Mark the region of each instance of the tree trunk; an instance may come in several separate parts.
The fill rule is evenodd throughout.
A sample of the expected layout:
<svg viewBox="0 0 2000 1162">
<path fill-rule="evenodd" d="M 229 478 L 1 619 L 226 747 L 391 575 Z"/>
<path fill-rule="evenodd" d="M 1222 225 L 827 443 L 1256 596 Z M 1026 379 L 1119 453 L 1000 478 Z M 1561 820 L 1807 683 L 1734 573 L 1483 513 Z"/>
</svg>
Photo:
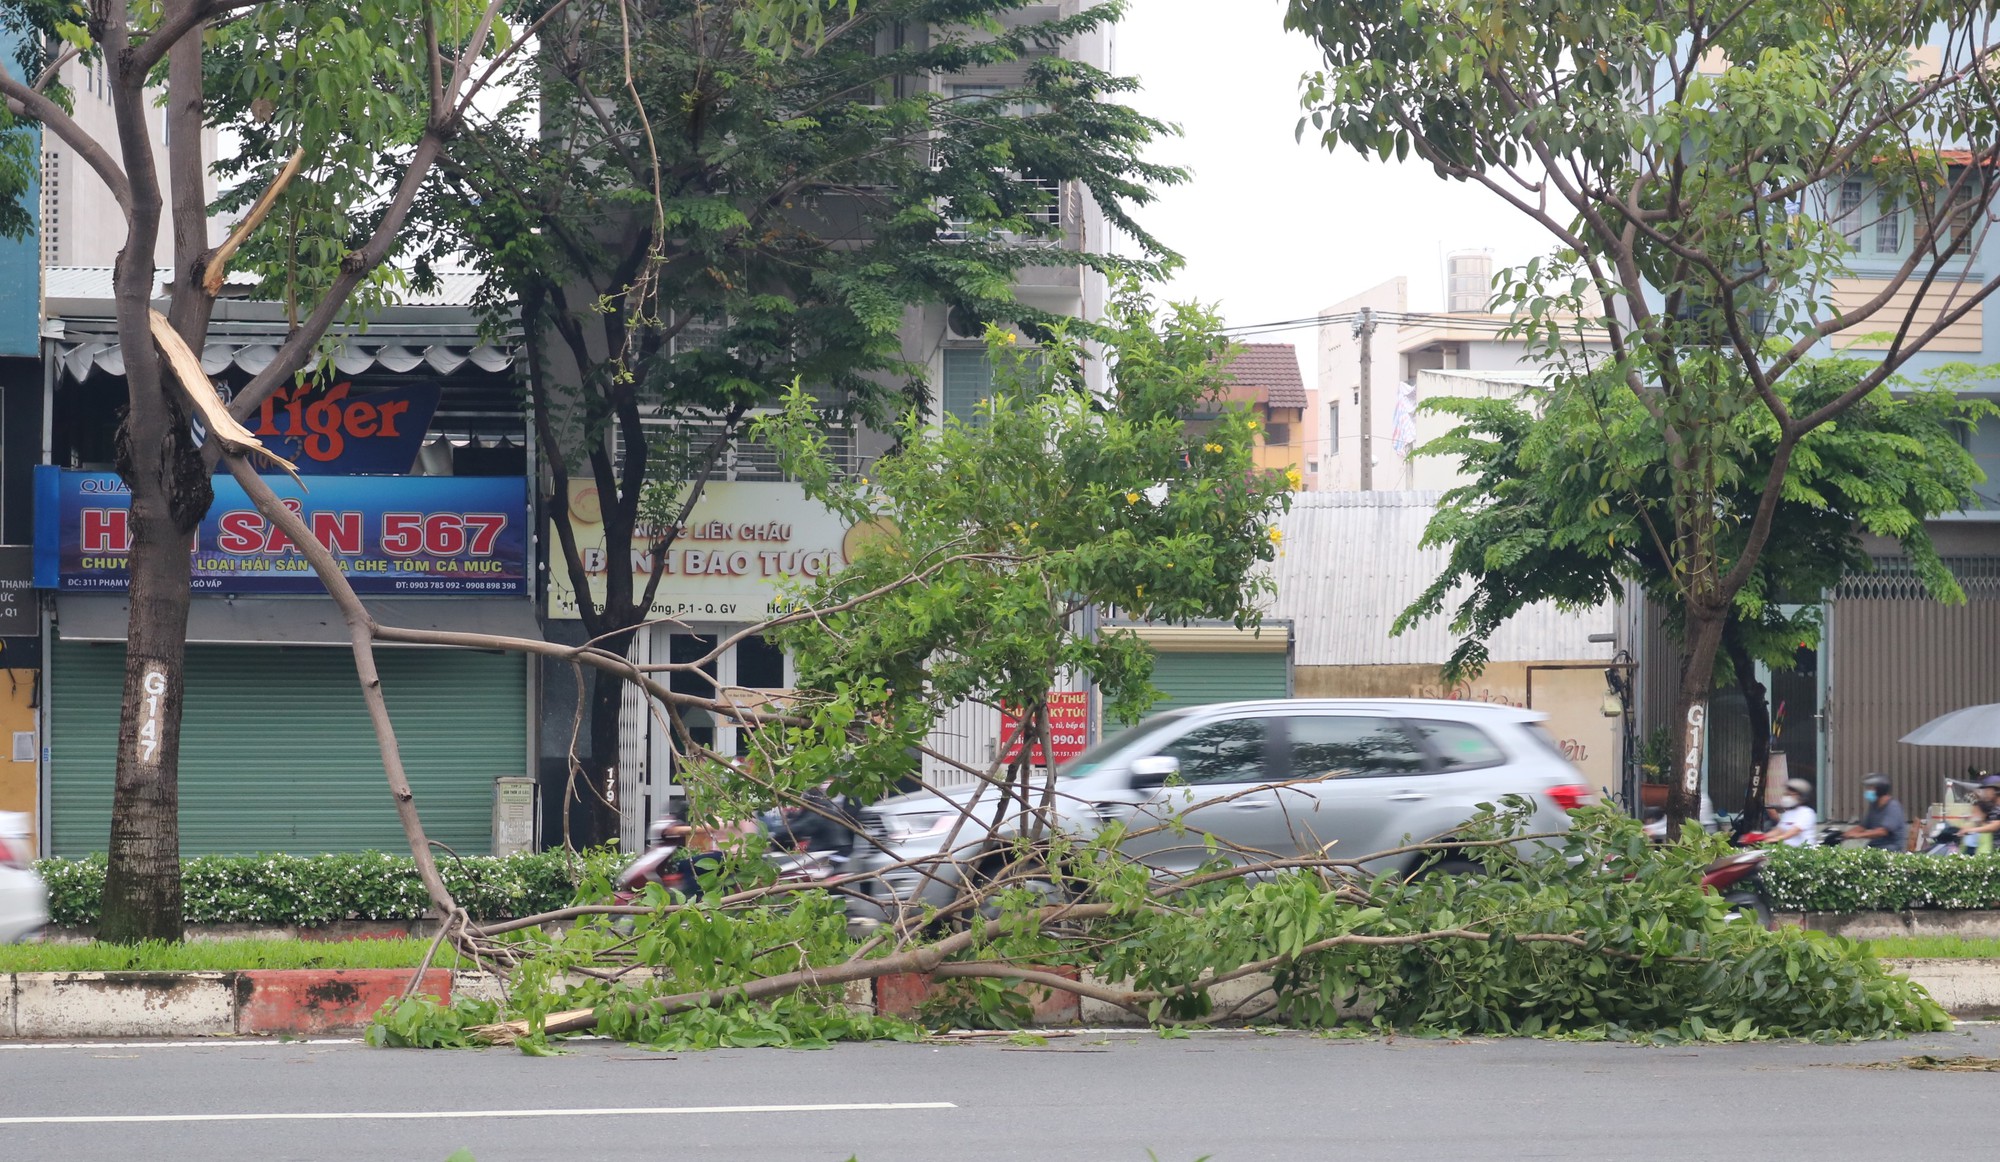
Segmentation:
<svg viewBox="0 0 2000 1162">
<path fill-rule="evenodd" d="M 1751 745 L 1751 771 L 1735 833 L 1739 836 L 1747 831 L 1762 829 L 1771 751 L 1771 720 L 1767 688 L 1757 680 L 1754 662 L 1738 635 L 1732 630 L 1726 632 L 1723 641 L 1736 676 L 1736 683 L 1745 698 Z"/>
<path fill-rule="evenodd" d="M 572 803 L 571 827 L 580 847 L 602 844 L 619 835 L 622 812 L 631 806 L 616 800 L 621 754 L 621 721 L 624 696 L 628 683 L 618 675 L 601 670 L 593 672 L 587 723 L 588 750 L 583 757 L 584 771 L 579 784 L 587 777 L 591 786 L 577 786 L 576 801 Z M 616 642 L 607 642 L 605 647 L 624 652 Z"/>
<path fill-rule="evenodd" d="M 1700 817 L 1700 787 L 1710 694 L 1713 686 L 1714 666 L 1724 626 L 1723 616 L 1691 605 L 1686 610 L 1686 637 L 1680 682 L 1676 693 L 1674 722 L 1678 724 L 1674 753 L 1676 774 L 1671 784 L 1666 813 L 1668 838 L 1677 839 L 1684 821 Z"/>
<path fill-rule="evenodd" d="M 205 468 L 184 434 L 187 420 L 181 415 L 178 432 L 170 430 L 151 459 L 161 472 L 137 471 L 122 454 L 120 463 L 131 489 L 130 610 L 107 874 L 98 936 L 105 941 L 179 940 L 184 932 L 178 837 L 178 760 L 184 689 L 185 634 L 190 604 L 190 535 L 213 496 Z"/>
</svg>

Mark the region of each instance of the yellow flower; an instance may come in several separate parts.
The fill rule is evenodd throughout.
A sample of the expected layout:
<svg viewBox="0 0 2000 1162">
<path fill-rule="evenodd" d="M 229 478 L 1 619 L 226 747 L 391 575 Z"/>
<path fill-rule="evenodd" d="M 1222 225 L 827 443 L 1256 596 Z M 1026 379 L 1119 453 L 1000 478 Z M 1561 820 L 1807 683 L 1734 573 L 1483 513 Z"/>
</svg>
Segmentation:
<svg viewBox="0 0 2000 1162">
<path fill-rule="evenodd" d="M 1130 505 L 1136 505 L 1140 497 L 1137 492 L 1129 491 L 1125 493 L 1125 498 Z"/>
<path fill-rule="evenodd" d="M 1144 591 L 1144 585 L 1137 585 L 1135 591 L 1135 596 L 1143 599 Z"/>
<path fill-rule="evenodd" d="M 1003 333 L 1003 341 L 1008 344 L 1014 344 L 1018 342 L 1018 336 L 1012 332 Z"/>
<path fill-rule="evenodd" d="M 1217 443 L 1212 442 L 1203 444 L 1203 450 L 1212 453 L 1220 453 L 1224 451 L 1223 446 Z"/>
<path fill-rule="evenodd" d="M 1283 538 L 1283 532 L 1276 526 L 1270 526 L 1267 530 L 1267 535 L 1272 544 L 1277 545 L 1281 543 Z"/>
<path fill-rule="evenodd" d="M 1292 468 L 1287 470 L 1285 477 L 1291 490 L 1296 491 L 1302 487 L 1303 477 L 1298 468 Z"/>
</svg>

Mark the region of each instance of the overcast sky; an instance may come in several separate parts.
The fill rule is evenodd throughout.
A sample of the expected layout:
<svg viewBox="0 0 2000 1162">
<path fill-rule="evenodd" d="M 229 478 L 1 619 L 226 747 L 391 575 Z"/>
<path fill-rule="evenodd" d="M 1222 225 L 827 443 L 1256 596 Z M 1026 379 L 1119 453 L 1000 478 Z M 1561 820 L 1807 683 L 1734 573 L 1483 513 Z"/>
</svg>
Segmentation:
<svg viewBox="0 0 2000 1162">
<path fill-rule="evenodd" d="M 1314 44 L 1283 29 L 1281 0 L 1134 0 L 1115 37 L 1116 69 L 1141 80 L 1145 89 L 1132 100 L 1145 112 L 1181 126 L 1185 136 L 1159 144 L 1152 158 L 1192 169 L 1194 178 L 1140 214 L 1149 231 L 1188 260 L 1168 294 L 1220 305 L 1229 324 L 1237 326 L 1305 316 L 1393 276 L 1408 275 L 1412 310 L 1442 310 L 1441 273 L 1443 253 L 1459 249 L 1492 248 L 1497 268 L 1547 251 L 1540 229 L 1484 191 L 1439 178 L 1425 165 L 1376 162 L 1351 153 L 1333 156 L 1314 141 L 1295 142 L 1299 77 L 1318 62 Z M 1267 338 L 1297 343 L 1308 380 L 1314 375 L 1312 335 L 1302 329 Z"/>
</svg>

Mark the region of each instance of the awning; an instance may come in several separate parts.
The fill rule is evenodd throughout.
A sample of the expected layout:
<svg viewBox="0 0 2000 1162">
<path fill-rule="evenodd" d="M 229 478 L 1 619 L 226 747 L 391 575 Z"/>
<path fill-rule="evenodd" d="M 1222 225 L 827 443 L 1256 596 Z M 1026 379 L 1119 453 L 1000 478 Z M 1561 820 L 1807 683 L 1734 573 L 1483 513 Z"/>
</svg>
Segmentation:
<svg viewBox="0 0 2000 1162">
<path fill-rule="evenodd" d="M 191 606 L 186 640 L 195 644 L 276 644 L 346 646 L 350 642 L 345 621 L 331 599 L 306 597 L 196 597 Z M 432 597 L 367 599 L 366 605 L 379 624 L 401 628 L 481 633 L 541 640 L 534 602 L 524 598 L 462 597 L 445 599 Z M 130 606 L 124 596 L 100 594 L 61 594 L 56 601 L 58 636 L 65 641 L 113 642 L 126 640 Z"/>
<path fill-rule="evenodd" d="M 420 346 L 391 339 L 373 341 L 349 339 L 334 350 L 332 363 L 345 376 L 379 371 L 403 374 L 423 367 L 439 375 L 451 375 L 467 364 L 496 374 L 512 366 L 513 352 L 487 344 L 432 344 Z M 265 369 L 275 357 L 279 347 L 261 338 L 239 342 L 213 341 L 200 352 L 204 372 L 214 377 L 233 367 L 253 376 Z M 58 358 L 69 378 L 81 384 L 94 370 L 121 377 L 126 369 L 118 342 L 95 338 L 58 347 Z"/>
<path fill-rule="evenodd" d="M 1290 624 L 1266 620 L 1259 628 L 1240 628 L 1230 625 L 1199 625 L 1181 626 L 1146 624 L 1117 624 L 1105 628 L 1132 632 L 1156 652 L 1194 653 L 1221 652 L 1252 653 L 1285 653 L 1290 643 Z"/>
</svg>

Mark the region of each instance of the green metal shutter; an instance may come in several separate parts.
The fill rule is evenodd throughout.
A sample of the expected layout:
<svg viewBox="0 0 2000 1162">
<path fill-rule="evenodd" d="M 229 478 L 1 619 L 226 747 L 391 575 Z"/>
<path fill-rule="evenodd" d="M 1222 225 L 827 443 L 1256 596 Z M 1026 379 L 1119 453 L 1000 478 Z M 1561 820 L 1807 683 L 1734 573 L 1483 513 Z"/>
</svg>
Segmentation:
<svg viewBox="0 0 2000 1162">
<path fill-rule="evenodd" d="M 182 854 L 299 853 L 406 849 L 348 650 L 335 648 L 196 645 L 187 649 L 187 693 L 180 764 L 180 830 Z M 486 853 L 490 846 L 492 779 L 526 774 L 526 667 L 518 656 L 439 649 L 379 649 L 378 665 L 406 767 L 428 835 L 463 853 Z M 54 854 L 74 857 L 106 848 L 124 654 L 120 644 L 57 643 L 51 695 L 51 808 Z"/>
<path fill-rule="evenodd" d="M 1290 696 L 1288 672 L 1289 656 L 1282 650 L 1249 652 L 1156 652 L 1152 684 L 1166 695 L 1150 709 L 1155 713 L 1187 707 L 1238 700 L 1282 698 Z"/>
</svg>

